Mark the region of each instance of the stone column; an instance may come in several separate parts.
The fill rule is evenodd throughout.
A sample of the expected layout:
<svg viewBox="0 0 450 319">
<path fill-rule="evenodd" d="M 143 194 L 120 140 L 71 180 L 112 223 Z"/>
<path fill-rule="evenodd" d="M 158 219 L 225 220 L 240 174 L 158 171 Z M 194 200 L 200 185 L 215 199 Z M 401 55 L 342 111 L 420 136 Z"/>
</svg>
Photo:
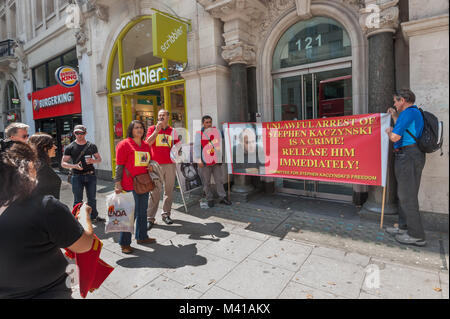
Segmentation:
<svg viewBox="0 0 450 319">
<path fill-rule="evenodd" d="M 387 0 L 383 1 L 366 1 L 366 8 L 361 10 L 362 15 L 360 19 L 361 26 L 365 32 L 368 39 L 369 45 L 369 113 L 385 113 L 388 108 L 393 105 L 392 97 L 395 92 L 395 66 L 394 43 L 393 37 L 398 25 L 399 10 L 397 6 L 398 0 L 390 1 Z M 394 168 L 392 148 L 392 143 L 390 143 L 389 150 L 387 183 L 386 188 L 385 208 L 384 212 L 386 216 L 397 214 L 396 195 L 397 188 L 393 168 Z M 382 201 L 383 189 L 380 187 L 375 187 L 369 186 L 368 198 L 361 210 L 361 216 L 379 218 L 382 210 Z M 387 218 L 386 222 L 397 222 L 396 218 Z"/>
<path fill-rule="evenodd" d="M 231 107 L 232 111 L 231 118 L 233 122 L 247 122 L 251 120 L 250 115 L 249 106 L 247 68 L 256 65 L 255 43 L 253 43 L 255 37 L 251 35 L 252 29 L 250 26 L 252 21 L 256 21 L 267 12 L 267 8 L 264 3 L 258 0 L 248 0 L 244 1 L 236 0 L 232 0 L 220 2 L 209 0 L 197 0 L 213 17 L 221 19 L 224 23 L 224 31 L 223 36 L 226 44 L 222 48 L 222 57 L 229 65 L 231 72 Z M 233 175 L 234 185 L 232 189 L 233 200 L 246 201 L 251 196 L 255 189 L 251 182 L 251 176 L 237 175 Z"/>
</svg>

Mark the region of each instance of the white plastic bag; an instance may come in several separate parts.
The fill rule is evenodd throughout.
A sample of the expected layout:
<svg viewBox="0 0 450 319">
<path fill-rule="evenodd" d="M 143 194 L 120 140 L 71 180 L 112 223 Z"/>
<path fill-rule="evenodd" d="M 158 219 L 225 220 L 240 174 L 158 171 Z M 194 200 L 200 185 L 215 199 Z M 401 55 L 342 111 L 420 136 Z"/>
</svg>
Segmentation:
<svg viewBox="0 0 450 319">
<path fill-rule="evenodd" d="M 129 232 L 134 233 L 134 215 L 135 205 L 134 198 L 132 192 L 123 193 L 117 194 L 115 192 L 106 197 L 106 206 L 108 209 L 108 216 L 107 221 L 105 225 L 105 233 L 118 232 Z"/>
</svg>

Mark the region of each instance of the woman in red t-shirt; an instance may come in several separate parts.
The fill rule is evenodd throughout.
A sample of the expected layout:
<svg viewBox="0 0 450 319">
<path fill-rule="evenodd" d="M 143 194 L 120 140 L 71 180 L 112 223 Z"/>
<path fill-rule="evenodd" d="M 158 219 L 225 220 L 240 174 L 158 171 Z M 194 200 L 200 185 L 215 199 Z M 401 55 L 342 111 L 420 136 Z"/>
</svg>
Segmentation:
<svg viewBox="0 0 450 319">
<path fill-rule="evenodd" d="M 145 142 L 144 137 L 145 130 L 144 125 L 141 121 L 135 120 L 130 123 L 127 132 L 127 138 L 119 143 L 116 148 L 116 168 L 115 191 L 117 193 L 124 191 L 132 191 L 135 202 L 135 210 L 136 228 L 135 237 L 138 244 L 149 244 L 157 242 L 154 238 L 149 238 L 147 234 L 147 213 L 149 193 L 137 194 L 133 189 L 133 177 L 138 175 L 147 173 L 150 156 L 150 146 Z M 127 232 L 120 233 L 119 243 L 123 253 L 130 254 L 133 250 L 131 247 L 131 233 Z"/>
</svg>

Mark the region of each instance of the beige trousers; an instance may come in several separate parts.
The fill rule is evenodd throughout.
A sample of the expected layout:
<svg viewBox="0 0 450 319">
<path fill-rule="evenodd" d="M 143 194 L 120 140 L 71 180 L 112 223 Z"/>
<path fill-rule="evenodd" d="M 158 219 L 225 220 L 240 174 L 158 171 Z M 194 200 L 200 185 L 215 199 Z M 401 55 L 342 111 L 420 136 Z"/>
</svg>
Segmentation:
<svg viewBox="0 0 450 319">
<path fill-rule="evenodd" d="M 165 215 L 170 216 L 171 208 L 173 201 L 173 195 L 175 183 L 176 175 L 176 168 L 175 164 L 160 164 L 162 175 L 164 192 L 163 203 L 163 207 L 161 215 Z M 153 191 L 150 193 L 147 212 L 147 219 L 150 221 L 154 221 L 158 209 L 159 203 L 161 196 L 161 192 L 162 188 L 156 186 Z"/>
</svg>

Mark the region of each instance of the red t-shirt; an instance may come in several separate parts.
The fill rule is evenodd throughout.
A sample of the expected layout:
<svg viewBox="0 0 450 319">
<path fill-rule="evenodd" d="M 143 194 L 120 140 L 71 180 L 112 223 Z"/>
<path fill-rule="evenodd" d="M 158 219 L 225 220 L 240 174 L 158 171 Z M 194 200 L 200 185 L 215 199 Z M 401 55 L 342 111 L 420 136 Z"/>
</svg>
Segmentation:
<svg viewBox="0 0 450 319">
<path fill-rule="evenodd" d="M 173 162 L 170 156 L 170 151 L 173 146 L 179 142 L 178 136 L 176 132 L 172 127 L 169 126 L 165 129 L 163 129 L 159 132 L 155 142 L 151 146 L 151 159 L 161 164 L 172 164 Z M 152 135 L 155 130 L 155 126 L 152 126 L 148 128 L 146 140 Z"/>
<path fill-rule="evenodd" d="M 133 182 L 132 178 L 138 175 L 147 173 L 147 169 L 150 159 L 150 146 L 143 140 L 140 147 L 132 138 L 127 138 L 119 143 L 116 148 L 116 164 L 125 166 L 131 176 L 128 175 L 126 170 L 124 168 L 122 181 L 121 183 L 122 187 L 125 191 L 129 191 L 133 190 Z"/>
</svg>

